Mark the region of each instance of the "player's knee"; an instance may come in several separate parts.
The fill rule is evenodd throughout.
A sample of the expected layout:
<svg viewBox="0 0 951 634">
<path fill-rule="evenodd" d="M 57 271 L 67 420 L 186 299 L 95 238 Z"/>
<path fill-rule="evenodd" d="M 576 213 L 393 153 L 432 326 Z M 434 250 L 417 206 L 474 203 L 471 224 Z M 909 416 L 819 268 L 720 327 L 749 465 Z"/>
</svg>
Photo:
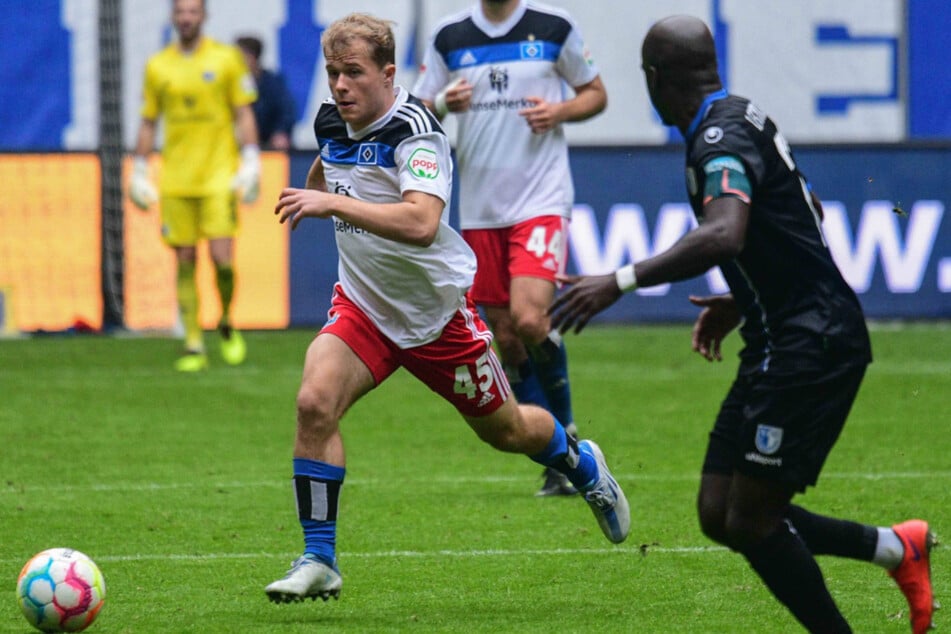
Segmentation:
<svg viewBox="0 0 951 634">
<path fill-rule="evenodd" d="M 495 450 L 510 453 L 519 451 L 518 435 L 513 428 L 505 427 L 496 427 L 490 430 L 486 430 L 479 434 L 480 439 L 489 445 Z"/>
<path fill-rule="evenodd" d="M 319 388 L 305 385 L 299 390 L 296 403 L 297 409 L 297 419 L 299 427 L 318 434 L 332 431 L 336 427 L 337 417 L 332 399 Z"/>
<path fill-rule="evenodd" d="M 531 346 L 539 344 L 547 337 L 550 330 L 550 321 L 548 317 L 544 312 L 532 310 L 525 310 L 513 312 L 513 321 L 514 329 L 519 339 L 527 345 Z"/>
<path fill-rule="evenodd" d="M 775 530 L 775 524 L 767 522 L 764 518 L 757 515 L 738 512 L 727 512 L 723 526 L 725 539 L 723 543 L 738 552 L 744 552 L 759 543 Z"/>
<path fill-rule="evenodd" d="M 481 419 L 477 422 L 469 418 L 470 425 L 482 441 L 499 451 L 514 453 L 521 452 L 521 447 L 524 441 L 524 426 L 519 408 L 525 407 L 520 405 L 516 406 L 507 403 L 489 419 Z"/>
<path fill-rule="evenodd" d="M 521 340 L 514 331 L 497 331 L 493 333 L 496 346 L 498 347 L 499 353 L 503 361 L 510 362 L 524 356 L 524 346 Z"/>
</svg>

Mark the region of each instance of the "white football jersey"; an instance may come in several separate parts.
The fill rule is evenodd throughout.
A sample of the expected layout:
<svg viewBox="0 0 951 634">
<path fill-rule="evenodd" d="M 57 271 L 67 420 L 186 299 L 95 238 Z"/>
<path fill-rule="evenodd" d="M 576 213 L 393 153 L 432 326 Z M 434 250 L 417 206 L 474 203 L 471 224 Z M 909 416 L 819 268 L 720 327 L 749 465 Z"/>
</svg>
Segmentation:
<svg viewBox="0 0 951 634">
<path fill-rule="evenodd" d="M 476 266 L 475 255 L 462 238 L 448 223 L 448 209 L 451 192 L 452 166 L 449 141 L 435 117 L 403 88 L 398 89 L 395 103 L 382 118 L 357 133 L 341 118 L 332 99 L 321 105 L 314 126 L 328 191 L 373 203 L 399 203 L 405 191 L 425 192 L 446 201 L 446 207 L 434 242 L 428 248 L 398 242 L 375 235 L 337 218 L 333 219 L 339 257 L 338 276 L 344 292 L 373 322 L 381 332 L 401 348 L 415 347 L 435 340 L 456 311 L 465 306 L 465 294 L 472 284 Z"/>
<path fill-rule="evenodd" d="M 530 98 L 537 97 L 551 103 L 565 100 L 567 88 L 585 85 L 599 76 L 574 22 L 566 12 L 528 0 L 523 0 L 509 19 L 498 25 L 486 20 L 479 5 L 441 21 L 428 45 L 413 95 L 431 102 L 448 83 L 463 77 L 474 87 L 470 109 L 458 115 L 457 157 L 460 176 L 460 224 L 463 229 L 506 227 L 540 215 L 570 216 L 574 190 L 569 167 L 567 142 L 561 125 L 545 134 L 534 134 L 519 111 L 531 106 Z"/>
</svg>

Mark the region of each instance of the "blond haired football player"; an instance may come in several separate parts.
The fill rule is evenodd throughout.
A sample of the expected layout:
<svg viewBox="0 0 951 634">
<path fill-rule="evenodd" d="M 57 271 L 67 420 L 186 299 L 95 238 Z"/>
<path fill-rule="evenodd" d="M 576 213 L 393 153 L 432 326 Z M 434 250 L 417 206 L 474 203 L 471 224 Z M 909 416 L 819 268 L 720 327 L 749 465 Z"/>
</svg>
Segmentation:
<svg viewBox="0 0 951 634">
<path fill-rule="evenodd" d="M 295 504 L 304 539 L 304 551 L 284 577 L 266 586 L 267 597 L 279 603 L 340 596 L 342 582 L 335 551 L 340 493 L 346 473 L 346 456 L 339 423 L 350 407 L 402 366 L 453 406 L 482 441 L 500 451 L 524 454 L 537 463 L 557 469 L 583 494 L 607 539 L 620 544 L 630 529 L 630 507 L 594 441 L 573 439 L 544 408 L 517 403 L 492 346 L 492 336 L 468 295 L 476 270 L 476 255 L 449 223 L 447 209 L 452 187 L 452 164 L 449 141 L 434 115 L 404 88 L 395 85 L 395 42 L 389 22 L 356 12 L 329 25 L 321 37 L 331 97 L 320 106 L 313 128 L 320 150 L 307 177 L 307 189 L 285 188 L 274 212 L 293 228 L 306 218 L 328 220 L 334 232 L 339 256 L 339 281 L 334 287 L 329 318 L 307 350 L 298 397 L 293 466 Z"/>
<path fill-rule="evenodd" d="M 207 239 L 214 264 L 222 310 L 218 330 L 221 336 L 221 355 L 231 366 L 244 362 L 247 347 L 240 333 L 232 327 L 231 310 L 235 282 L 232 262 L 233 240 L 237 230 L 237 198 L 248 204 L 258 197 L 260 165 L 256 125 L 251 105 L 257 97 L 256 87 L 239 49 L 201 35 L 206 12 L 203 0 L 172 0 L 172 21 L 178 39 L 149 58 L 145 70 L 141 121 L 136 142 L 133 173 L 129 186 L 129 198 L 143 210 L 160 201 L 163 241 L 174 249 L 178 265 L 177 293 L 185 335 L 185 353 L 175 364 L 177 371 L 194 372 L 209 367 L 199 319 L 199 300 L 195 276 L 196 246 L 199 240 Z M 158 192 L 149 179 L 147 157 L 155 145 L 158 118 L 164 123 L 163 163 Z"/>
</svg>

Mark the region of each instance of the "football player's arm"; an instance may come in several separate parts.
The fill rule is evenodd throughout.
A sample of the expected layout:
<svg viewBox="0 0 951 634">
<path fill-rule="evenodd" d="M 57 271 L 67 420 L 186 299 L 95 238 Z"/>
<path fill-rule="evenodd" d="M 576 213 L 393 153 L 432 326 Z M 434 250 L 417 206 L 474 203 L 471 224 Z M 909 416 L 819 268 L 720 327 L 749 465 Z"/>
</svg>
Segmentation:
<svg viewBox="0 0 951 634">
<path fill-rule="evenodd" d="M 251 104 L 245 104 L 235 108 L 234 113 L 236 125 L 236 134 L 239 146 L 244 147 L 249 145 L 258 146 L 259 144 L 258 132 L 253 110 Z"/>
<path fill-rule="evenodd" d="M 414 85 L 410 92 L 421 100 L 427 108 L 441 120 L 451 111 L 458 112 L 468 109 L 471 100 L 472 86 L 462 78 L 450 79 L 451 74 L 445 62 L 436 49 L 431 39 L 425 50 L 420 68 L 420 72 Z"/>
<path fill-rule="evenodd" d="M 607 105 L 607 96 L 606 89 L 600 76 L 596 76 L 592 81 L 574 88 L 576 95 L 562 103 L 562 121 L 569 122 L 584 121 L 604 111 Z"/>
<path fill-rule="evenodd" d="M 736 257 L 744 247 L 750 206 L 743 200 L 730 195 L 710 200 L 703 208 L 703 223 L 685 235 L 666 251 L 636 263 L 625 266 L 613 273 L 593 276 L 571 276 L 559 275 L 557 280 L 572 286 L 556 299 L 549 310 L 553 326 L 563 332 L 572 329 L 579 333 L 592 317 L 618 300 L 623 293 L 641 287 L 646 287 L 688 279 L 702 274 L 711 268 Z"/>
<path fill-rule="evenodd" d="M 645 287 L 688 279 L 702 274 L 714 267 L 737 256 L 744 247 L 750 206 L 741 199 L 729 195 L 709 201 L 703 208 L 703 223 L 685 235 L 669 249 L 655 256 L 641 261 L 633 266 L 638 287 Z"/>
<path fill-rule="evenodd" d="M 322 163 L 320 156 L 318 155 L 312 164 L 308 172 L 305 183 L 305 188 L 326 192 L 327 190 Z"/>
<path fill-rule="evenodd" d="M 433 100 L 421 99 L 425 106 L 441 120 L 450 112 L 462 112 L 468 109 L 471 103 L 473 87 L 465 78 L 457 78 L 444 86 Z"/>
<path fill-rule="evenodd" d="M 692 349 L 709 361 L 722 361 L 721 344 L 727 335 L 741 323 L 742 315 L 732 294 L 701 297 L 692 295 L 688 297 L 690 302 L 702 309 L 696 320 L 692 330 Z"/>
<path fill-rule="evenodd" d="M 258 143 L 258 132 L 253 110 L 250 104 L 245 104 L 234 108 L 236 136 L 241 149 L 241 157 L 239 167 L 232 184 L 233 189 L 241 193 L 242 202 L 250 204 L 256 201 L 259 195 L 261 166 L 260 161 L 260 151 Z"/>
<path fill-rule="evenodd" d="M 567 100 L 559 102 L 548 102 L 539 97 L 528 97 L 526 100 L 532 103 L 531 107 L 520 110 L 519 114 L 524 117 L 534 133 L 545 133 L 562 123 L 582 121 L 590 118 L 605 110 L 607 103 L 606 89 L 599 75 L 592 80 L 575 88 L 575 96 Z"/>
<path fill-rule="evenodd" d="M 376 235 L 398 242 L 426 247 L 432 243 L 437 233 L 445 202 L 439 197 L 419 191 L 409 190 L 403 193 L 401 203 L 372 203 L 349 196 L 308 189 L 285 188 L 282 192 L 275 210 L 281 222 L 291 221 L 292 230 L 305 217 L 326 218 L 332 216 Z"/>
<path fill-rule="evenodd" d="M 142 118 L 138 130 L 134 153 L 136 157 L 147 158 L 154 148 L 156 135 L 156 122 L 154 119 Z"/>
</svg>

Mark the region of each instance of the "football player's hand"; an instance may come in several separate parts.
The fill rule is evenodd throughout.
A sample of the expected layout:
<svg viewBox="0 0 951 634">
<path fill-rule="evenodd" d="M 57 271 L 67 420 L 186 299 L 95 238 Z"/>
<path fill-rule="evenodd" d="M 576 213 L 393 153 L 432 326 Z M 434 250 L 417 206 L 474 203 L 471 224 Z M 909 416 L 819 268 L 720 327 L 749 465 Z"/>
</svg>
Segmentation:
<svg viewBox="0 0 951 634">
<path fill-rule="evenodd" d="M 445 86 L 436 96 L 434 100 L 434 111 L 440 119 L 444 118 L 449 112 L 462 112 L 469 109 L 473 90 L 473 86 L 467 82 L 466 78 L 458 78 Z"/>
<path fill-rule="evenodd" d="M 149 179 L 147 159 L 138 155 L 134 160 L 133 171 L 129 185 L 128 194 L 133 203 L 142 210 L 148 210 L 150 206 L 158 201 L 158 195 L 156 189 Z"/>
<path fill-rule="evenodd" d="M 521 109 L 518 114 L 524 118 L 534 134 L 542 134 L 551 130 L 560 122 L 558 118 L 558 104 L 550 103 L 538 97 L 530 97 L 526 100 L 532 104 L 529 108 Z"/>
<path fill-rule="evenodd" d="M 260 151 L 257 145 L 245 145 L 242 149 L 240 165 L 238 171 L 233 180 L 232 187 L 241 197 L 241 201 L 246 204 L 254 203 L 259 195 L 261 165 L 260 160 Z"/>
<path fill-rule="evenodd" d="M 722 361 L 721 344 L 728 333 L 738 326 L 741 320 L 741 315 L 732 295 L 723 295 L 706 297 L 690 296 L 689 300 L 695 305 L 703 308 L 694 325 L 692 333 L 692 349 L 709 361 Z"/>
<path fill-rule="evenodd" d="M 572 286 L 568 290 L 556 298 L 548 312 L 551 317 L 552 327 L 563 333 L 574 327 L 575 333 L 580 333 L 591 318 L 615 302 L 623 295 L 613 272 L 605 275 L 592 276 L 558 275 L 556 279 L 560 282 Z"/>
<path fill-rule="evenodd" d="M 280 223 L 290 222 L 291 230 L 295 229 L 302 219 L 306 217 L 326 218 L 333 214 L 333 202 L 338 195 L 331 194 L 313 189 L 285 188 L 280 195 L 274 211 L 275 215 L 278 215 Z"/>
</svg>

